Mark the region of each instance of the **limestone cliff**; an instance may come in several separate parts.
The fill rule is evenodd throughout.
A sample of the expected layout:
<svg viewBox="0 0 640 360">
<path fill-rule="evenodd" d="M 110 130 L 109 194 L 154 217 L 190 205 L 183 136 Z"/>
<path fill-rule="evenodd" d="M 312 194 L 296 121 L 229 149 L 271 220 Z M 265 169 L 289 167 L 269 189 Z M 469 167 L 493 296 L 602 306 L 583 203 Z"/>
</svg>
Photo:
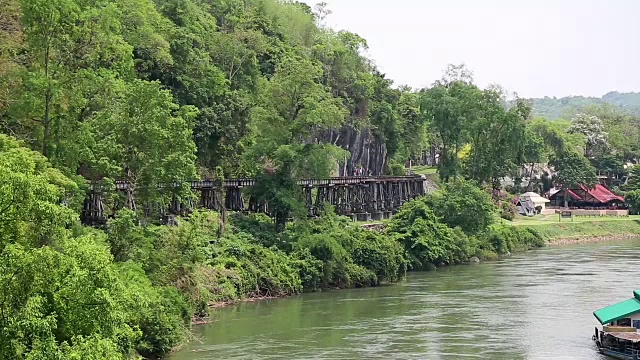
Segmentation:
<svg viewBox="0 0 640 360">
<path fill-rule="evenodd" d="M 354 176 L 357 168 L 362 165 L 363 175 L 368 175 L 375 176 L 384 175 L 387 167 L 388 159 L 387 148 L 384 142 L 378 137 L 374 133 L 370 127 L 357 127 L 351 124 L 345 124 L 341 129 L 332 131 L 325 135 L 322 140 L 324 142 L 329 142 L 342 148 L 350 153 L 351 156 L 341 161 L 334 176 Z"/>
</svg>

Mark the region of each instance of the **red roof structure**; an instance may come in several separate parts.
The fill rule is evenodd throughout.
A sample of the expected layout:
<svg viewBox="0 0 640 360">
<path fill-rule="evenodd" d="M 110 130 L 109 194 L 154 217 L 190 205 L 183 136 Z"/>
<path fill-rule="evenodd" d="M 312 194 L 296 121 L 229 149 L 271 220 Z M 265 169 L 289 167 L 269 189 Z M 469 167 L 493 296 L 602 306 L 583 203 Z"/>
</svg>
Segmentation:
<svg viewBox="0 0 640 360">
<path fill-rule="evenodd" d="M 624 198 L 613 193 L 608 189 L 602 185 L 598 184 L 592 189 L 587 189 L 584 185 L 580 185 L 580 188 L 588 193 L 592 197 L 596 199 L 602 203 L 607 203 L 611 201 L 619 201 L 624 202 Z"/>
<path fill-rule="evenodd" d="M 571 198 L 577 201 L 606 204 L 610 202 L 624 202 L 624 198 L 613 193 L 603 185 L 599 184 L 594 187 L 595 188 L 590 189 L 581 184 L 578 188 L 570 189 L 567 191 Z M 552 199 L 557 199 L 564 194 L 564 191 L 560 191 L 549 198 Z"/>
<path fill-rule="evenodd" d="M 572 190 L 568 190 L 569 195 L 576 200 L 582 200 L 582 198 L 573 191 Z"/>
</svg>

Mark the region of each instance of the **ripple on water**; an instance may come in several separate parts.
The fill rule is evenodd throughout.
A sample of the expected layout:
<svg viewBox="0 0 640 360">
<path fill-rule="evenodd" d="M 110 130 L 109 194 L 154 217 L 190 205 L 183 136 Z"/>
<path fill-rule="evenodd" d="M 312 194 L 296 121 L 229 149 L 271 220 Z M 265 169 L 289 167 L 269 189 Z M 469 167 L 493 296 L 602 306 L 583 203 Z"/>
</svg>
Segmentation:
<svg viewBox="0 0 640 360">
<path fill-rule="evenodd" d="M 434 272 L 410 274 L 407 280 L 396 286 L 320 293 L 216 310 L 216 323 L 198 328 L 202 342 L 193 342 L 185 349 L 169 357 L 173 360 L 235 359 L 531 359 L 603 359 L 595 351 L 590 339 L 595 323 L 592 313 L 595 309 L 629 297 L 634 288 L 640 288 L 640 258 L 638 252 L 640 241 L 581 245 L 548 248 L 489 263 L 440 269 Z"/>
</svg>

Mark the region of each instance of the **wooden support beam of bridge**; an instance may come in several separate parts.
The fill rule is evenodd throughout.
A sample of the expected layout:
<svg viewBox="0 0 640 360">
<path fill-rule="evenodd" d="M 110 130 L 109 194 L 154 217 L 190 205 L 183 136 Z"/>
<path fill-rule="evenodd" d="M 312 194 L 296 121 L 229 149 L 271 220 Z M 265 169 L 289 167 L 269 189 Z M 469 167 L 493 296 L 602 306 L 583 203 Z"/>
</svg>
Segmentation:
<svg viewBox="0 0 640 360">
<path fill-rule="evenodd" d="M 303 179 L 296 181 L 302 190 L 304 200 L 310 216 L 319 216 L 326 204 L 333 206 L 337 214 L 347 216 L 359 221 L 378 220 L 389 217 L 408 201 L 432 190 L 424 176 L 378 176 L 376 177 L 342 177 Z M 173 216 L 187 213 L 194 208 L 202 208 L 219 211 L 223 208 L 232 211 L 240 211 L 269 213 L 269 205 L 252 200 L 244 189 L 254 185 L 256 180 L 248 178 L 235 179 L 190 181 L 190 188 L 197 197 L 195 201 L 182 202 L 175 200 L 158 210 L 164 219 Z M 87 194 L 80 220 L 87 225 L 101 225 L 106 223 L 108 216 L 113 214 L 123 207 L 133 209 L 137 207 L 132 186 L 124 181 L 116 181 L 116 191 L 125 194 L 125 204 L 120 204 L 110 211 L 106 209 L 103 199 L 103 191 L 95 184 Z M 180 186 L 176 184 L 162 187 L 167 188 Z M 147 210 L 153 207 L 142 207 Z"/>
</svg>

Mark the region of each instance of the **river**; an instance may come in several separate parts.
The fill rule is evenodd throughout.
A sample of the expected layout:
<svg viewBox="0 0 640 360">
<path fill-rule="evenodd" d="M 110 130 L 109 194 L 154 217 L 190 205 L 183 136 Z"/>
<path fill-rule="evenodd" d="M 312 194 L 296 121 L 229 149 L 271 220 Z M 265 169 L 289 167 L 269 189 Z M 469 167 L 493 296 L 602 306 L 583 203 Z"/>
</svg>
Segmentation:
<svg viewBox="0 0 640 360">
<path fill-rule="evenodd" d="M 331 291 L 288 298 L 247 303 L 215 310 L 213 314 L 214 323 L 196 328 L 196 339 L 181 351 L 169 356 L 170 360 L 239 359 L 460 359 L 465 358 L 500 359 L 606 359 L 596 352 L 591 336 L 597 323 L 592 314 L 594 310 L 631 297 L 633 289 L 640 289 L 640 239 L 544 248 L 497 261 L 474 265 L 456 266 L 425 273 L 411 273 L 399 284 L 377 288 Z"/>
</svg>

